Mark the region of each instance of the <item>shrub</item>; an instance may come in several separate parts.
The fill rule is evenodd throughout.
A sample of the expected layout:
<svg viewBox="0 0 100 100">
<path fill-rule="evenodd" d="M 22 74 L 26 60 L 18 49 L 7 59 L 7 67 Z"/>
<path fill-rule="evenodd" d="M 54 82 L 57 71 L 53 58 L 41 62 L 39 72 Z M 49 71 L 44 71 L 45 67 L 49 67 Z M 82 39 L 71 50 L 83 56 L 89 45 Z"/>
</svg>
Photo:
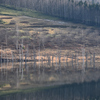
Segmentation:
<svg viewBox="0 0 100 100">
<path fill-rule="evenodd" d="M 1 18 L 0 20 L 0 24 L 4 24 L 5 23 Z"/>
<path fill-rule="evenodd" d="M 15 25 L 16 24 L 15 20 L 11 20 L 9 24 L 11 25 Z"/>
</svg>

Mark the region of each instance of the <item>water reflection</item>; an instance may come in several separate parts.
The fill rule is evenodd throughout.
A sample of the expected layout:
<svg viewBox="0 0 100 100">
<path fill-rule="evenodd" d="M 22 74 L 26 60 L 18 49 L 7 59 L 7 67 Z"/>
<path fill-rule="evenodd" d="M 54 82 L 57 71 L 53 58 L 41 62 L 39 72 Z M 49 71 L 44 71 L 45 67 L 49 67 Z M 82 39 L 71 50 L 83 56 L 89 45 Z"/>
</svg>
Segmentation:
<svg viewBox="0 0 100 100">
<path fill-rule="evenodd" d="M 48 63 L 43 63 L 39 65 L 33 62 L 20 62 L 16 63 L 8 63 L 8 65 L 7 67 L 5 62 L 4 66 L 2 63 L 2 67 L 0 73 L 0 83 L 1 87 L 0 90 L 3 90 L 13 88 L 26 88 L 28 86 L 32 87 L 34 86 L 38 86 L 53 85 L 57 85 L 77 83 L 87 82 L 94 81 L 98 81 L 100 78 L 100 69 L 94 68 L 80 69 L 76 67 L 70 66 L 64 66 L 65 63 L 51 63 L 51 65 L 48 65 Z M 8 86 L 4 87 L 2 86 L 4 85 L 9 85 L 9 88 Z"/>
<path fill-rule="evenodd" d="M 94 82 L 79 84 L 65 85 L 53 88 L 45 89 L 41 90 L 37 92 L 23 93 L 18 93 L 5 96 L 1 96 L 0 99 L 1 100 L 100 100 L 100 81 L 96 82 Z"/>
<path fill-rule="evenodd" d="M 59 62 L 52 63 L 40 61 L 38 65 L 38 62 L 18 62 L 6 63 L 2 63 L 2 64 L 0 72 L 0 90 L 13 89 L 17 88 L 18 89 L 22 88 L 22 89 L 30 87 L 45 86 L 51 86 L 62 85 L 58 87 L 40 90 L 38 92 L 24 93 L 18 93 L 5 96 L 0 96 L 0 100 L 99 100 L 100 90 L 100 81 L 98 81 L 100 78 L 100 69 L 91 67 L 85 68 L 84 67 L 80 68 L 76 66 L 65 66 L 68 65 L 72 65 L 72 61 L 71 63 L 63 62 L 63 63 L 59 61 Z M 73 85 L 64 85 L 65 84 L 71 84 Z M 94 81 L 95 82 L 93 82 L 90 81 Z M 74 83 L 76 83 L 76 84 L 72 84 Z M 56 59 L 57 61 L 57 58 Z M 96 82 L 97 81 L 99 82 Z"/>
</svg>

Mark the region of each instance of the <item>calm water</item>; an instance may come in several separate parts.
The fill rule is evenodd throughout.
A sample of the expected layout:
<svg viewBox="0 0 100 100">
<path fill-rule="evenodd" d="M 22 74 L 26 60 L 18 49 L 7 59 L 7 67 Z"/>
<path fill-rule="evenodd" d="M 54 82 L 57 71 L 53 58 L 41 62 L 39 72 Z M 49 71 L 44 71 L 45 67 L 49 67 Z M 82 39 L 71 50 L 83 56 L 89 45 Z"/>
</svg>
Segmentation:
<svg viewBox="0 0 100 100">
<path fill-rule="evenodd" d="M 25 64 L 20 64 L 22 65 L 16 63 L 16 64 L 9 63 L 7 67 L 6 64 L 2 65 L 0 72 L 0 86 L 2 86 L 1 89 L 5 89 L 20 88 L 20 87 L 24 88 L 28 86 L 32 87 L 35 86 L 39 86 L 52 85 L 52 87 L 55 83 L 55 85 L 60 84 L 60 85 L 60 86 L 53 88 L 39 90 L 38 92 L 23 93 L 15 93 L 8 95 L 0 96 L 0 100 L 100 100 L 100 81 L 96 81 L 99 80 L 100 80 L 100 69 L 94 68 L 89 68 L 85 70 L 80 70 L 76 68 L 66 67 L 52 66 L 52 67 L 45 65 L 47 67 L 39 66 L 32 66 L 34 65 L 33 63 Z M 4 83 L 5 85 L 9 85 L 9 87 L 3 87 Z M 62 84 L 68 84 L 70 83 L 73 85 L 61 85 Z M 77 83 L 78 84 L 73 84 L 73 83 Z M 91 81 L 93 82 L 90 82 Z"/>
<path fill-rule="evenodd" d="M 65 85 L 49 89 L 45 89 L 34 93 L 35 92 L 27 93 L 21 93 L 13 94 L 6 96 L 0 97 L 0 100 L 100 100 L 100 81 L 96 82 L 94 82 L 79 84 Z"/>
</svg>

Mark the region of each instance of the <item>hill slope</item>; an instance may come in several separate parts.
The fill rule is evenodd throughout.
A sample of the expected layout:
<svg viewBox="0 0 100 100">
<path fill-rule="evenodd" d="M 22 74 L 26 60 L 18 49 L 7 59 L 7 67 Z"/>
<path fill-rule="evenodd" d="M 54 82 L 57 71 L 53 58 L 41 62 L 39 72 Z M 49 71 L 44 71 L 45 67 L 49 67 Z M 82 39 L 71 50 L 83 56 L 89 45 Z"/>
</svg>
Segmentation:
<svg viewBox="0 0 100 100">
<path fill-rule="evenodd" d="M 8 5 L 4 6 L 6 5 L 0 5 L 0 15 L 4 15 L 13 16 L 27 16 L 36 18 L 47 19 L 51 19 L 55 20 L 60 19 L 55 17 L 54 17 L 46 15 L 42 13 L 38 12 L 34 10 L 27 9 L 23 8 L 16 8 Z"/>
<path fill-rule="evenodd" d="M 68 22 L 59 21 L 54 17 L 47 16 L 41 13 L 35 12 L 37 11 L 32 11 L 28 9 L 16 9 L 12 7 L 8 6 L 0 6 L 0 27 L 0 37 L 2 37 L 0 40 L 0 45 L 6 46 L 6 44 L 10 47 L 14 47 L 15 49 L 16 43 L 16 33 L 19 32 L 19 35 L 18 40 L 20 44 L 23 38 L 24 44 L 24 45 L 29 44 L 30 48 L 33 48 L 33 44 L 37 49 L 39 47 L 39 43 L 40 41 L 40 45 L 42 49 L 44 45 L 45 48 L 60 48 L 65 49 L 71 47 L 81 47 L 82 45 L 94 47 L 100 45 L 100 34 L 99 36 L 100 31 L 99 28 L 84 25 L 80 24 L 76 24 Z M 58 21 L 50 20 L 45 20 L 46 18 L 51 19 L 55 19 Z M 16 24 L 16 22 L 18 26 L 18 30 L 15 29 L 17 29 Z M 31 17 L 25 17 L 27 16 L 33 16 Z M 5 42 L 7 41 L 8 43 Z M 35 18 L 32 18 L 33 17 Z"/>
</svg>

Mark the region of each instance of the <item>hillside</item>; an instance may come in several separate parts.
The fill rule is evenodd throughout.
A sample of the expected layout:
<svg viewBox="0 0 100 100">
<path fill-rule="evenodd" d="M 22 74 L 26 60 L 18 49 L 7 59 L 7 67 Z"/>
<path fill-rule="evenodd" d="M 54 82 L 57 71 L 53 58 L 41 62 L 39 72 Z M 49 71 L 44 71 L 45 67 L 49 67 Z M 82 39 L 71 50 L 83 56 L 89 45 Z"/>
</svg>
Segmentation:
<svg viewBox="0 0 100 100">
<path fill-rule="evenodd" d="M 55 20 L 60 19 L 55 17 L 49 16 L 40 12 L 37 12 L 37 11 L 24 8 L 19 8 L 21 7 L 16 8 L 12 6 L 6 5 L 0 5 L 0 15 L 11 16 L 27 16 L 36 18 L 47 19 L 51 19 Z"/>
<path fill-rule="evenodd" d="M 51 48 L 55 49 L 60 48 L 60 49 L 77 48 L 77 47 L 79 48 L 83 46 L 88 47 L 100 46 L 100 30 L 98 27 L 88 26 L 80 24 L 76 24 L 68 22 L 59 21 L 57 18 L 49 16 L 44 15 L 44 14 L 26 9 L 18 9 L 18 10 L 12 7 L 8 6 L 4 7 L 5 6 L 0 6 L 0 37 L 1 37 L 0 41 L 0 45 L 7 46 L 11 48 L 15 49 L 16 45 L 16 41 L 17 42 L 20 44 L 21 44 L 23 40 L 23 46 L 29 45 L 29 47 L 31 50 L 34 46 L 37 50 L 38 49 L 40 44 L 41 49 L 45 48 L 46 49 Z M 31 16 L 32 17 L 27 17 L 27 16 Z M 17 36 L 18 34 L 18 38 Z"/>
<path fill-rule="evenodd" d="M 74 0 L 59 0 L 61 1 L 57 0 L 41 0 L 43 1 L 39 0 L 16 0 L 18 1 L 14 0 L 4 0 L 0 1 L 0 3 L 6 5 L 10 5 L 16 8 L 20 8 L 20 7 L 29 9 L 38 11 L 46 14 L 49 15 L 61 18 L 68 21 L 68 20 L 74 22 L 87 24 L 86 25 L 100 26 L 100 5 L 99 3 L 95 3 L 95 1 L 93 0 L 88 0 L 93 2 L 92 3 L 87 0 L 78 0 L 80 1 Z"/>
</svg>

